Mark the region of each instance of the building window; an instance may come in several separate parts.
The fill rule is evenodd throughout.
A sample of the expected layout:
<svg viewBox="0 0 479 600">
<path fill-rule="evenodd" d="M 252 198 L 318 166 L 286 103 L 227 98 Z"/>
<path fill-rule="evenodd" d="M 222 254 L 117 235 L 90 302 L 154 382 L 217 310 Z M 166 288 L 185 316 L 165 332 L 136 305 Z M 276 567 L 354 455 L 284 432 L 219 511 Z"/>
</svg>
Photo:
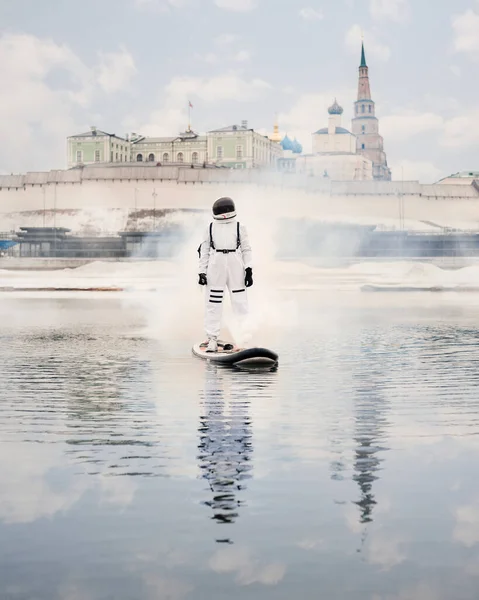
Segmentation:
<svg viewBox="0 0 479 600">
<path fill-rule="evenodd" d="M 149 162 L 153 162 L 155 161 L 155 157 L 153 153 L 150 153 L 148 159 Z"/>
<path fill-rule="evenodd" d="M 77 150 L 76 153 L 76 161 L 77 163 L 81 163 L 82 161 L 82 152 L 81 150 Z"/>
<path fill-rule="evenodd" d="M 223 158 L 223 147 L 221 146 L 217 146 L 216 152 L 216 156 L 218 160 L 222 160 Z"/>
<path fill-rule="evenodd" d="M 373 106 L 369 105 L 369 113 L 373 112 L 372 111 L 372 107 Z"/>
<path fill-rule="evenodd" d="M 362 150 L 366 149 L 365 148 L 365 144 L 362 144 Z"/>
<path fill-rule="evenodd" d="M 116 152 L 116 161 L 118 161 L 118 152 Z"/>
<path fill-rule="evenodd" d="M 365 130 L 365 125 L 362 125 L 362 131 L 364 134 Z"/>
<path fill-rule="evenodd" d="M 163 156 L 163 162 L 167 163 L 168 161 L 169 163 L 169 155 L 168 153 L 164 153 Z"/>
<path fill-rule="evenodd" d="M 365 105 L 362 105 L 362 113 L 365 113 Z"/>
<path fill-rule="evenodd" d="M 243 158 L 243 146 L 241 145 L 237 145 L 236 148 L 236 159 L 238 160 L 242 160 Z"/>
<path fill-rule="evenodd" d="M 192 163 L 197 165 L 199 156 L 197 152 L 193 152 L 192 155 Z"/>
<path fill-rule="evenodd" d="M 136 158 L 137 162 L 143 162 L 143 156 L 142 154 L 138 154 Z"/>
<path fill-rule="evenodd" d="M 177 157 L 177 162 L 182 163 L 183 163 L 184 159 L 184 156 L 182 152 L 178 152 Z"/>
</svg>

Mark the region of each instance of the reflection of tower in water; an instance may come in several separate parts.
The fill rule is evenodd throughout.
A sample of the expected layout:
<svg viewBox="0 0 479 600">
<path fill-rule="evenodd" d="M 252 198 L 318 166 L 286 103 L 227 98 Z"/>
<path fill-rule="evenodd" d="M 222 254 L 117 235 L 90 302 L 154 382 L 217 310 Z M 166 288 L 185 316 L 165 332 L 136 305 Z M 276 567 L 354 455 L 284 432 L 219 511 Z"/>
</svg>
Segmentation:
<svg viewBox="0 0 479 600">
<path fill-rule="evenodd" d="M 388 402 L 384 395 L 384 390 L 387 385 L 387 374 L 393 371 L 399 360 L 397 356 L 391 353 L 389 339 L 383 340 L 374 333 L 364 341 L 359 349 L 360 360 L 352 378 L 356 381 L 355 389 L 354 412 L 354 472 L 353 479 L 359 485 L 360 497 L 355 503 L 360 508 L 360 524 L 367 524 L 373 522 L 373 511 L 377 503 L 373 488 L 374 482 L 379 479 L 379 475 L 383 461 L 382 454 L 387 449 L 384 445 L 388 426 L 387 414 Z"/>
<path fill-rule="evenodd" d="M 251 461 L 253 449 L 252 444 L 252 423 L 249 414 L 249 400 L 240 374 L 214 365 L 207 365 L 205 386 L 199 430 L 200 435 L 198 460 L 201 471 L 201 477 L 207 481 L 213 497 L 204 503 L 212 508 L 214 520 L 220 524 L 233 524 L 238 516 L 238 510 L 242 504 L 241 493 L 245 488 L 245 481 L 251 477 L 252 465 Z M 226 386 L 231 386 L 227 394 Z"/>
<path fill-rule="evenodd" d="M 356 444 L 354 451 L 354 471 L 353 480 L 357 482 L 360 490 L 360 499 L 354 503 L 360 507 L 360 522 L 365 524 L 373 521 L 373 508 L 377 504 L 373 490 L 373 484 L 378 479 L 382 461 L 379 453 L 385 449 L 379 445 L 384 437 L 384 430 L 387 424 L 384 414 L 384 400 L 377 392 L 376 386 L 364 383 L 357 391 L 357 398 L 355 404 L 355 429 L 354 440 Z"/>
</svg>

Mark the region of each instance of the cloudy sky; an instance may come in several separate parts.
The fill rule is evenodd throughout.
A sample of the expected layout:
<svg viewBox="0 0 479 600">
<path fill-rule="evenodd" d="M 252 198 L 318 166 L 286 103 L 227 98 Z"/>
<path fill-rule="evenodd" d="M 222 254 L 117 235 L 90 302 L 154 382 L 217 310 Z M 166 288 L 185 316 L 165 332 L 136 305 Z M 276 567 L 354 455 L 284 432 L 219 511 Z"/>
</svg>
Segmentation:
<svg viewBox="0 0 479 600">
<path fill-rule="evenodd" d="M 202 132 L 246 119 L 253 128 L 268 133 L 278 113 L 281 130 L 299 138 L 307 152 L 311 145 L 311 132 L 327 124 L 327 108 L 336 96 L 345 109 L 344 123 L 349 129 L 356 89 L 362 30 L 364 34 L 372 88 L 393 178 L 417 178 L 430 182 L 457 170 L 479 169 L 479 0 L 270 0 L 0 0 L 0 137 L 0 172 L 18 172 L 66 167 L 65 137 L 87 130 L 90 125 L 119 134 L 133 131 L 148 135 L 173 135 L 186 128 L 188 98 L 193 104 L 193 128 Z"/>
</svg>

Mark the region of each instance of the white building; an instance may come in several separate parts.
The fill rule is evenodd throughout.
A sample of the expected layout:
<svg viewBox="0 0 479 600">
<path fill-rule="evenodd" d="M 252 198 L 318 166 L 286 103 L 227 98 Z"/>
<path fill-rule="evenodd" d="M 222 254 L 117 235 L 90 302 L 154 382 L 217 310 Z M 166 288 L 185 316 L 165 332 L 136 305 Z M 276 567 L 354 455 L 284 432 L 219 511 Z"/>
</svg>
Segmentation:
<svg viewBox="0 0 479 600">
<path fill-rule="evenodd" d="M 313 134 L 313 154 L 341 153 L 356 154 L 357 141 L 356 136 L 346 129 L 341 126 L 341 121 L 343 112 L 343 108 L 335 100 L 333 105 L 328 109 L 329 117 L 328 127 L 319 130 Z"/>
<path fill-rule="evenodd" d="M 328 109 L 329 117 L 328 127 L 319 130 L 312 134 L 313 154 L 297 156 L 296 165 L 296 172 L 315 177 L 327 178 L 333 181 L 356 181 L 369 180 L 373 178 L 373 162 L 368 157 L 357 153 L 357 137 L 342 126 L 341 121 L 343 109 L 335 100 L 332 106 Z"/>
</svg>

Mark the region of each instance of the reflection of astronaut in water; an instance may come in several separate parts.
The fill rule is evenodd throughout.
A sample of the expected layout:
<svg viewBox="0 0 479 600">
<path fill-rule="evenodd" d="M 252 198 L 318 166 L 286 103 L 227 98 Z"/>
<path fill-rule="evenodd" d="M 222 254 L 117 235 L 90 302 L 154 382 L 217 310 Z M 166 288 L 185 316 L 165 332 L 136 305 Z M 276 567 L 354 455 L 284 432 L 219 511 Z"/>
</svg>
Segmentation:
<svg viewBox="0 0 479 600">
<path fill-rule="evenodd" d="M 248 374 L 208 363 L 205 374 L 205 384 L 199 430 L 200 435 L 198 460 L 202 478 L 207 481 L 213 497 L 204 503 L 213 509 L 213 519 L 219 524 L 233 524 L 238 516 L 239 507 L 243 505 L 242 493 L 246 488 L 246 481 L 251 478 L 252 466 L 252 421 L 249 414 L 251 396 L 261 394 L 261 388 L 265 388 L 264 374 Z"/>
</svg>

